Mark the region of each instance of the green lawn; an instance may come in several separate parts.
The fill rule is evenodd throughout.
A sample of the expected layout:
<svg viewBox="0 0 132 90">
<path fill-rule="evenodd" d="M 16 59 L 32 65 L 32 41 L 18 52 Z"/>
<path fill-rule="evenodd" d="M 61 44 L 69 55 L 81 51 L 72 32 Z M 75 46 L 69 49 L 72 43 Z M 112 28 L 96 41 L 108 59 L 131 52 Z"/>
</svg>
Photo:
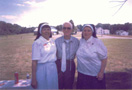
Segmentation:
<svg viewBox="0 0 132 90">
<path fill-rule="evenodd" d="M 31 77 L 31 52 L 32 44 L 35 38 L 35 36 L 31 33 L 29 34 L 14 35 L 6 36 L 1 36 L 0 39 L 0 80 L 3 80 L 14 79 L 14 73 L 17 72 L 19 73 L 19 78 L 21 79 L 25 79 L 26 77 L 26 73 L 29 73 Z M 132 49 L 132 39 L 102 39 L 102 40 L 106 46 L 108 51 L 108 61 L 106 69 L 106 78 L 107 88 L 112 89 L 128 89 L 132 88 Z M 73 35 L 80 39 L 80 34 L 78 35 Z M 55 39 L 54 35 L 53 38 Z M 77 78 L 77 73 L 76 76 Z"/>
<path fill-rule="evenodd" d="M 107 88 L 111 89 L 115 88 L 113 89 L 128 89 L 132 88 L 132 60 L 131 62 L 132 58 L 132 39 L 103 39 L 103 41 L 106 46 L 108 50 L 108 61 L 106 69 L 106 76 Z"/>
<path fill-rule="evenodd" d="M 6 37 L 0 37 L 0 63 L 1 61 L 0 66 L 0 80 L 14 79 L 14 72 L 18 72 L 19 74 L 19 78 L 25 79 L 26 77 L 26 73 L 30 73 L 31 75 L 31 48 L 33 41 L 33 40 L 35 37 L 34 38 L 33 34 L 24 34 L 20 35 L 14 35 Z"/>
</svg>

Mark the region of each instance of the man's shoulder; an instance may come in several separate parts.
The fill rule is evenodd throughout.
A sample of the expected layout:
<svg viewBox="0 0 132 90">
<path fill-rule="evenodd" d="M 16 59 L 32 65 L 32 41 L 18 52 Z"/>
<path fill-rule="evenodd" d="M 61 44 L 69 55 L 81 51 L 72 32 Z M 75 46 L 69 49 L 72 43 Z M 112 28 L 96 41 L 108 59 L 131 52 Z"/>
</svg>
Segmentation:
<svg viewBox="0 0 132 90">
<path fill-rule="evenodd" d="M 63 38 L 63 36 L 57 38 L 56 37 L 55 42 L 58 42 L 62 40 Z"/>
<path fill-rule="evenodd" d="M 71 36 L 73 40 L 79 42 L 79 40 L 75 37 Z"/>
</svg>

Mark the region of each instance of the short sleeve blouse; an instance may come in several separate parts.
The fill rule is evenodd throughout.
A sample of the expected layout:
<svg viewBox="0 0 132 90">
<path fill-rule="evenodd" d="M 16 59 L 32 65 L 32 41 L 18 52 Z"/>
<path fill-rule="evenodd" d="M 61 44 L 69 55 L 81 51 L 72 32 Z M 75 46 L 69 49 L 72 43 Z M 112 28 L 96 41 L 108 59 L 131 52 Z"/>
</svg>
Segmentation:
<svg viewBox="0 0 132 90">
<path fill-rule="evenodd" d="M 101 61 L 107 58 L 107 50 L 105 46 L 102 41 L 96 38 L 92 37 L 86 41 L 85 39 L 81 39 L 80 41 L 80 45 L 78 50 L 77 51 L 77 63 L 78 61 L 77 67 L 78 71 L 84 74 L 93 76 L 97 76 L 97 75 L 100 70 L 101 66 Z"/>
<path fill-rule="evenodd" d="M 49 41 L 44 38 L 41 36 L 35 41 L 34 42 L 32 46 L 32 60 L 38 60 L 38 63 L 41 63 L 52 62 L 56 61 L 56 47 L 55 42 L 51 37 Z"/>
</svg>

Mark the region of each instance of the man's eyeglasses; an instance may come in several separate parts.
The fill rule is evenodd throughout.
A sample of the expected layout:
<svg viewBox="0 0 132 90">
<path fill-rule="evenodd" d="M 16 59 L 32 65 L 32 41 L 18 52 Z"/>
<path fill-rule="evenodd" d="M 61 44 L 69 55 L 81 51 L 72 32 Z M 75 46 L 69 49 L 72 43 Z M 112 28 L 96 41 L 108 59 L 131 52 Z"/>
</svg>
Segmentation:
<svg viewBox="0 0 132 90">
<path fill-rule="evenodd" d="M 63 30 L 67 30 L 65 29 L 70 30 L 72 29 L 69 27 L 63 27 Z"/>
</svg>

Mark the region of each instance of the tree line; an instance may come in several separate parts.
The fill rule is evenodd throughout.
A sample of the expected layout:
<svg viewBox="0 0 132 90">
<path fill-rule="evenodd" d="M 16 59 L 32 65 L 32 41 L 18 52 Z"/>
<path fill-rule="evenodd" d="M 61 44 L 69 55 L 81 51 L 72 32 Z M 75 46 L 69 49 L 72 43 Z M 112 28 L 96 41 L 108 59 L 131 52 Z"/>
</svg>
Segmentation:
<svg viewBox="0 0 132 90">
<path fill-rule="evenodd" d="M 0 21 L 0 35 L 8 35 L 17 34 L 30 33 L 34 31 L 35 27 L 28 28 L 24 27 L 19 26 L 21 25 L 15 24 L 7 23 L 3 21 Z"/>
<path fill-rule="evenodd" d="M 121 30 L 123 30 L 129 32 L 129 35 L 132 35 L 132 23 L 118 24 L 106 24 L 98 23 L 98 24 L 94 26 L 97 28 L 101 27 L 102 29 L 106 29 L 110 30 L 110 34 L 116 34 L 116 31 Z M 68 21 L 71 22 L 73 25 L 74 33 L 76 30 L 81 31 L 82 31 L 82 30 L 83 25 L 80 25 L 82 24 L 75 26 L 73 20 Z M 58 25 L 58 26 L 55 27 L 60 31 L 62 30 L 62 25 Z"/>
<path fill-rule="evenodd" d="M 129 35 L 132 35 L 132 23 L 118 24 L 112 24 L 114 25 L 108 24 L 103 24 L 99 23 L 95 26 L 98 28 L 99 27 L 103 27 L 101 28 L 110 30 L 111 35 L 112 34 L 115 34 L 117 30 L 123 30 L 129 32 Z"/>
<path fill-rule="evenodd" d="M 123 30 L 129 32 L 129 35 L 132 35 L 132 23 L 118 24 L 111 24 L 113 25 L 109 24 L 105 24 L 99 23 L 98 24 L 94 26 L 97 28 L 101 27 L 102 29 L 106 29 L 110 30 L 110 34 L 116 34 L 116 31 L 121 30 Z M 82 31 L 82 27 L 84 26 L 80 25 L 77 25 L 77 26 L 80 30 L 81 31 Z"/>
<path fill-rule="evenodd" d="M 35 27 L 25 28 L 27 27 L 22 27 L 19 25 L 15 24 L 7 23 L 3 21 L 0 21 L 0 35 L 6 35 L 17 34 L 30 33 L 34 31 L 35 29 Z M 110 30 L 110 34 L 116 34 L 116 31 L 119 30 L 123 30 L 129 32 L 129 35 L 132 35 L 132 23 L 118 24 L 106 24 L 98 23 L 98 24 L 94 26 L 97 28 L 101 27 L 101 28 Z M 73 32 L 77 32 L 77 30 L 79 31 L 83 31 L 82 30 L 83 25 L 80 25 L 82 24 L 75 26 L 73 20 L 68 21 L 71 22 L 73 25 Z M 59 31 L 63 30 L 62 29 L 62 25 L 56 25 L 58 26 L 53 26 Z"/>
</svg>

